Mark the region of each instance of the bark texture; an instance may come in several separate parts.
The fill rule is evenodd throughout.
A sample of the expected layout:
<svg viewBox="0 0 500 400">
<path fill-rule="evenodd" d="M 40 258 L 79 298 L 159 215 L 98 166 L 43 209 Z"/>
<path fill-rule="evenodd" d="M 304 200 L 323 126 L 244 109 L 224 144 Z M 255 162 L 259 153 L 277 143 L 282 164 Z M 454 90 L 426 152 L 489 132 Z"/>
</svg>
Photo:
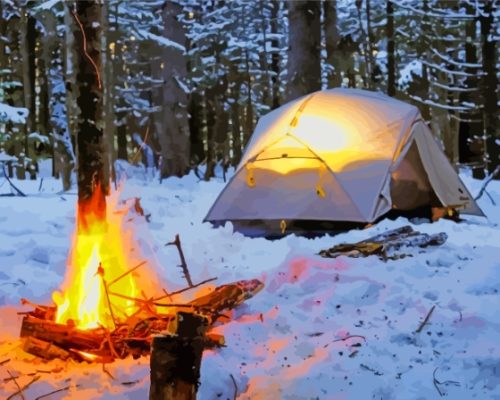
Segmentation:
<svg viewBox="0 0 500 400">
<path fill-rule="evenodd" d="M 91 197 L 97 203 L 97 207 L 91 208 L 95 211 L 100 210 L 98 217 L 105 218 L 105 194 L 107 190 L 107 183 L 104 178 L 104 162 L 105 155 L 103 139 L 102 116 L 102 94 L 100 44 L 100 4 L 96 1 L 78 1 L 73 16 L 75 20 L 74 28 L 75 50 L 75 60 L 77 99 L 77 104 L 79 112 L 77 131 L 78 187 L 79 215 L 79 222 L 84 225 Z M 87 40 L 83 40 L 84 34 Z"/>
<path fill-rule="evenodd" d="M 289 12 L 289 41 L 288 64 L 288 70 L 287 101 L 292 100 L 304 95 L 321 89 L 321 69 L 320 64 L 321 30 L 320 18 L 321 10 L 321 2 L 309 0 L 305 1 L 301 1 L 288 2 Z"/>
<path fill-rule="evenodd" d="M 174 175 L 181 176 L 186 173 L 190 165 L 189 161 L 190 155 L 190 137 L 187 107 L 188 103 L 187 94 L 184 89 L 187 74 L 186 61 L 179 53 L 179 49 L 170 46 L 163 49 L 163 74 L 162 103 L 163 109 L 160 116 L 162 122 L 161 127 L 162 131 L 157 132 L 160 146 L 162 159 L 160 172 L 162 178 Z M 163 36 L 168 39 L 185 47 L 186 43 L 185 30 L 178 18 L 182 12 L 182 8 L 180 4 L 174 1 L 166 1 L 163 7 L 162 13 L 164 29 Z"/>
</svg>

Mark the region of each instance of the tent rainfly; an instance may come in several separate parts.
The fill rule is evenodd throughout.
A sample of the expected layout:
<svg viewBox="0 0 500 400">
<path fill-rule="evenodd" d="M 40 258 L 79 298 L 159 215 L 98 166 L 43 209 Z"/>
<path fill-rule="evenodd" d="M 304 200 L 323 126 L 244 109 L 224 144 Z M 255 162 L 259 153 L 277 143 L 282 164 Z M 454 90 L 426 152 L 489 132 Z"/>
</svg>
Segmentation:
<svg viewBox="0 0 500 400">
<path fill-rule="evenodd" d="M 393 209 L 402 211 L 430 207 L 442 207 L 476 215 L 484 215 L 453 168 L 421 116 L 416 107 L 382 94 L 362 90 L 337 88 L 316 92 L 283 105 L 260 119 L 233 177 L 221 193 L 204 220 L 219 223 L 226 221 L 238 222 L 253 221 L 287 223 L 291 221 L 335 221 L 372 223 Z"/>
</svg>

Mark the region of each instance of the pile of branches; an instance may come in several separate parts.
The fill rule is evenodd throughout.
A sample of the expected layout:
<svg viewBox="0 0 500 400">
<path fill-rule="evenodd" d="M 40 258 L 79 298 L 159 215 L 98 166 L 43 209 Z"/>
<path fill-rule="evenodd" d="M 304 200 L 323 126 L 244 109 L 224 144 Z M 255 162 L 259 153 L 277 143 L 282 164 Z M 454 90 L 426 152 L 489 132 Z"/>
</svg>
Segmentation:
<svg viewBox="0 0 500 400">
<path fill-rule="evenodd" d="M 399 228 L 385 232 L 362 241 L 354 243 L 342 243 L 325 250 L 321 250 L 319 253 L 322 257 L 331 258 L 335 258 L 339 256 L 360 257 L 366 257 L 374 254 L 384 261 L 391 259 L 399 259 L 411 255 L 403 252 L 404 250 L 413 247 L 424 248 L 430 246 L 436 246 L 444 244 L 447 239 L 447 234 L 443 232 L 430 235 L 416 231 L 410 226 L 404 226 Z"/>
<path fill-rule="evenodd" d="M 34 310 L 26 313 L 23 319 L 21 331 L 21 336 L 24 340 L 24 351 L 45 359 L 59 358 L 64 360 L 71 358 L 81 361 L 107 363 L 130 356 L 137 358 L 149 354 L 153 335 L 173 331 L 177 315 L 180 311 L 193 313 L 204 317 L 212 324 L 224 317 L 222 313 L 236 307 L 259 292 L 264 286 L 259 280 L 255 280 L 241 281 L 217 287 L 210 293 L 185 304 L 161 303 L 159 298 L 146 300 L 136 299 L 140 309 L 125 321 L 117 323 L 113 331 L 103 327 L 94 329 L 82 330 L 71 324 L 60 324 L 55 322 L 56 307 L 34 305 Z M 206 347 L 220 346 L 224 344 L 223 338 L 214 335 L 206 334 Z M 157 309 L 164 309 L 167 311 L 159 313 Z M 25 300 L 25 304 L 32 304 Z"/>
</svg>

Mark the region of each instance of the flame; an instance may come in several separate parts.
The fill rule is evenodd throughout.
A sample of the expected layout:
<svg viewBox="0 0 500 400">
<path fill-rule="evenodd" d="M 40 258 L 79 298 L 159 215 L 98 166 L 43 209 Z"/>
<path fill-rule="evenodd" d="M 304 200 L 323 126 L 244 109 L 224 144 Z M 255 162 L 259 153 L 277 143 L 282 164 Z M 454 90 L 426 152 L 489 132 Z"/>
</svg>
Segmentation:
<svg viewBox="0 0 500 400">
<path fill-rule="evenodd" d="M 133 273 L 127 273 L 140 262 L 131 255 L 135 246 L 132 240 L 132 232 L 124 227 L 126 210 L 118 210 L 118 191 L 105 199 L 102 189 L 98 186 L 89 200 L 79 202 L 76 231 L 73 238 L 71 251 L 68 258 L 66 274 L 61 291 L 53 292 L 53 299 L 57 307 L 56 323 L 75 325 L 79 329 L 92 329 L 100 327 L 114 329 L 117 322 L 121 322 L 137 310 L 137 303 L 131 298 L 137 298 L 139 293 L 137 278 Z M 117 292 L 121 297 L 112 295 Z"/>
</svg>

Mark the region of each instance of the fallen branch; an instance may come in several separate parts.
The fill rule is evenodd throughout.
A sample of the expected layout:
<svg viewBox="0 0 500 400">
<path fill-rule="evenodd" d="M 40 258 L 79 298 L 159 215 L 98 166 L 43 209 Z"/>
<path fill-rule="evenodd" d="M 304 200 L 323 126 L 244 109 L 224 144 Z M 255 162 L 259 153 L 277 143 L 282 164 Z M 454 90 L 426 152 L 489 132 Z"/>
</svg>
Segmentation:
<svg viewBox="0 0 500 400">
<path fill-rule="evenodd" d="M 175 239 L 173 242 L 166 243 L 165 246 L 174 245 L 175 245 L 179 253 L 181 263 L 180 266 L 182 270 L 188 284 L 190 288 L 191 286 L 192 288 L 193 284 L 191 277 L 184 255 L 181 245 L 180 239 L 178 234 L 176 234 Z"/>
<path fill-rule="evenodd" d="M 435 305 L 433 305 L 427 314 L 425 318 L 415 332 L 416 333 L 420 333 L 428 322 L 435 308 Z"/>
<path fill-rule="evenodd" d="M 343 341 L 347 340 L 351 338 L 360 338 L 364 340 L 366 343 L 366 338 L 364 336 L 360 335 L 348 335 L 348 336 L 341 338 L 333 340 L 331 343 L 340 342 L 338 341 Z"/>
<path fill-rule="evenodd" d="M 23 392 L 27 389 L 27 388 L 40 379 L 40 376 L 35 376 L 32 380 L 21 388 L 16 392 L 9 396 L 6 400 L 10 400 L 14 398 L 15 396 L 20 395 L 21 395 L 24 400 Z"/>
<path fill-rule="evenodd" d="M 3 169 L 4 178 L 6 179 L 9 184 L 19 195 L 23 197 L 27 197 L 25 193 L 24 193 L 13 184 L 8 175 L 5 169 L 5 163 L 2 163 Z"/>
<path fill-rule="evenodd" d="M 486 191 L 486 188 L 489 183 L 500 173 L 500 165 L 498 165 L 495 169 L 485 180 L 480 190 L 475 198 L 476 201 L 486 192 L 492 201 L 493 205 L 496 205 L 492 198 Z"/>
<path fill-rule="evenodd" d="M 23 400 L 25 399 L 24 395 L 20 386 L 18 382 L 17 381 L 17 377 L 15 377 L 8 369 L 7 372 L 9 374 L 11 381 L 12 379 L 14 383 L 18 389 L 20 395 Z"/>
<path fill-rule="evenodd" d="M 238 388 L 234 377 L 231 373 L 230 376 L 233 383 L 234 389 L 233 400 L 236 400 L 237 398 L 238 392 Z"/>
<path fill-rule="evenodd" d="M 0 365 L 3 365 L 9 362 L 11 359 L 9 358 L 10 359 L 6 359 L 0 362 Z"/>
<path fill-rule="evenodd" d="M 440 382 L 436 377 L 436 373 L 439 367 L 436 367 L 434 371 L 433 372 L 433 383 L 436 389 L 441 397 L 444 396 L 438 385 L 445 385 L 452 384 L 456 386 L 460 386 L 460 383 L 456 381 L 448 381 Z"/>
<path fill-rule="evenodd" d="M 35 398 L 35 400 L 40 400 L 50 396 L 54 394 L 56 394 L 65 391 L 69 390 L 71 387 L 72 386 L 67 386 L 62 388 L 61 388 L 40 396 Z"/>
</svg>

